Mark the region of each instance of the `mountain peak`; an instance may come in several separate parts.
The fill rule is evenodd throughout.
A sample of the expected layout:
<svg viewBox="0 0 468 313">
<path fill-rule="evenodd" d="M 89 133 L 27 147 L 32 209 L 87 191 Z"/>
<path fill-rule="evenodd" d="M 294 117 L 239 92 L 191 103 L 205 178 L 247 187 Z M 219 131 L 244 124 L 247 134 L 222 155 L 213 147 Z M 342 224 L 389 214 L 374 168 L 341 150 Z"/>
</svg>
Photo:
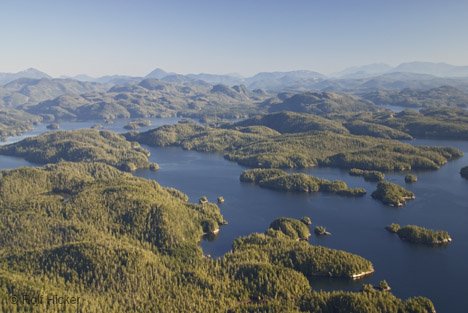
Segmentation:
<svg viewBox="0 0 468 313">
<path fill-rule="evenodd" d="M 17 73 L 15 74 L 20 75 L 29 75 L 26 77 L 31 78 L 53 78 L 47 74 L 46 73 L 32 67 Z M 35 77 L 32 77 L 33 76 Z"/>
<path fill-rule="evenodd" d="M 39 79 L 44 78 L 51 79 L 52 77 L 45 73 L 34 68 L 28 68 L 28 69 L 15 73 L 0 73 L 0 84 L 6 84 L 12 81 L 22 78 L 35 79 Z"/>
<path fill-rule="evenodd" d="M 156 68 L 147 75 L 146 74 L 145 78 L 152 78 L 161 79 L 174 73 L 169 73 L 160 68 Z"/>
</svg>

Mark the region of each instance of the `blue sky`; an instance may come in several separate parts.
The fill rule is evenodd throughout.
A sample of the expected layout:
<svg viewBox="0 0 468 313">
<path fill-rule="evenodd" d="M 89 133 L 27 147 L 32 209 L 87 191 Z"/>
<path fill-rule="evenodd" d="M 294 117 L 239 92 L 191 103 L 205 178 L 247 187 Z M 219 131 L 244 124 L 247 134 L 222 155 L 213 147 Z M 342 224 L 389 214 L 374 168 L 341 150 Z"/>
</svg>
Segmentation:
<svg viewBox="0 0 468 313">
<path fill-rule="evenodd" d="M 286 0 L 282 1 L 268 0 L 170 0 L 164 1 L 152 0 L 79 0 L 39 0 L 1 0 L 0 5 L 0 72 L 13 72 L 33 66 L 56 76 L 86 73 L 94 76 L 112 74 L 144 75 L 156 67 L 182 73 L 237 73 L 248 75 L 262 71 L 306 69 L 329 73 L 351 66 L 379 62 L 395 65 L 402 62 L 419 60 L 468 65 L 468 1 L 442 0 Z"/>
</svg>

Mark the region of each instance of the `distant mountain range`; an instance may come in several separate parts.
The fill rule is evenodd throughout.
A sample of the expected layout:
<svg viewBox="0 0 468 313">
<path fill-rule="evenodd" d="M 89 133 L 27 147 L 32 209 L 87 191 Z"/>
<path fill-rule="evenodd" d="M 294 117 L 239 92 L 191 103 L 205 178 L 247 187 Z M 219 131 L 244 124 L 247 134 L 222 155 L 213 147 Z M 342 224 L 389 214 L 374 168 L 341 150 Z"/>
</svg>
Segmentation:
<svg viewBox="0 0 468 313">
<path fill-rule="evenodd" d="M 411 62 L 407 63 L 403 63 L 395 67 L 392 67 L 386 64 L 380 63 L 372 64 L 356 67 L 348 68 L 341 72 L 335 74 L 332 76 L 343 78 L 363 78 L 385 74 L 392 73 L 403 73 L 424 74 L 439 77 L 468 77 L 468 66 L 457 66 L 444 63 L 418 62 Z"/>
<path fill-rule="evenodd" d="M 359 108 L 369 105 L 348 97 L 337 99 L 327 98 L 329 94 L 347 94 L 379 104 L 393 104 L 424 107 L 445 106 L 465 107 L 468 91 L 468 67 L 438 63 L 414 62 L 401 64 L 395 67 L 380 63 L 350 68 L 329 77 L 316 72 L 303 70 L 284 72 L 262 72 L 250 77 L 245 77 L 235 74 L 222 75 L 201 73 L 184 75 L 156 69 L 144 77 L 137 77 L 122 75 L 112 75 L 95 78 L 85 75 L 63 78 L 54 78 L 43 72 L 32 68 L 16 73 L 0 73 L 0 107 L 27 109 L 42 102 L 54 100 L 60 102 L 59 107 L 63 108 L 65 101 L 91 103 L 95 105 L 122 103 L 129 100 L 147 106 L 154 102 L 166 103 L 178 109 L 188 106 L 192 107 L 191 112 L 195 112 L 200 107 L 219 105 L 233 104 L 238 105 L 242 103 L 251 104 L 267 97 L 273 97 L 289 94 L 291 99 L 278 101 L 277 110 L 284 109 L 312 112 L 320 110 L 333 111 L 337 103 L 347 103 L 351 112 L 354 107 Z M 111 100 L 103 93 L 119 98 Z M 177 109 L 170 109 L 166 112 L 174 113 Z M 296 94 L 304 94 L 300 97 L 292 97 Z M 434 99 L 429 103 L 427 97 Z"/>
<path fill-rule="evenodd" d="M 3 85 L 8 83 L 17 79 L 24 78 L 38 79 L 43 78 L 52 78 L 52 77 L 45 73 L 33 68 L 31 68 L 15 73 L 0 73 L 0 85 Z"/>
<path fill-rule="evenodd" d="M 92 82 L 84 82 L 73 79 L 53 79 L 48 77 L 46 78 L 19 78 L 8 83 L 0 87 L 0 106 L 15 108 L 20 106 L 25 107 L 36 104 L 42 101 L 54 98 L 63 95 L 76 95 L 93 92 L 106 92 L 112 85 L 103 84 Z"/>
<path fill-rule="evenodd" d="M 382 63 L 377 63 L 349 68 L 337 73 L 328 76 L 314 71 L 303 70 L 280 72 L 262 72 L 250 77 L 243 77 L 237 74 L 214 74 L 204 73 L 183 75 L 157 68 L 143 77 L 137 77 L 125 75 L 110 75 L 96 78 L 84 74 L 71 77 L 60 77 L 84 82 L 90 82 L 115 85 L 135 84 L 145 78 L 158 79 L 166 82 L 179 83 L 201 81 L 211 84 L 223 84 L 228 86 L 245 85 L 249 90 L 260 89 L 271 91 L 306 91 L 310 90 L 323 91 L 345 91 L 351 89 L 365 89 L 369 86 L 392 89 L 417 88 L 435 88 L 446 84 L 460 89 L 460 84 L 453 83 L 453 79 L 468 78 L 468 66 L 457 66 L 444 63 L 415 62 L 401 64 L 395 67 Z M 17 79 L 22 78 L 39 79 L 43 78 L 52 79 L 50 75 L 33 68 L 16 73 L 0 73 L 0 85 L 4 85 Z M 409 86 L 410 81 L 414 81 Z"/>
</svg>

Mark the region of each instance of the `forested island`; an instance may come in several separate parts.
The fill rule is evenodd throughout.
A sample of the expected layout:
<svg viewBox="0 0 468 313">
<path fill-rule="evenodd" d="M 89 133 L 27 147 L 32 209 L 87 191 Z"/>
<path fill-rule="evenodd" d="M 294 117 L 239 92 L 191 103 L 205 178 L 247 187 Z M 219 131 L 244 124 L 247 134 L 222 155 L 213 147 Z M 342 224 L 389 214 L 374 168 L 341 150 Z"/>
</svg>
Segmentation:
<svg viewBox="0 0 468 313">
<path fill-rule="evenodd" d="M 290 174 L 280 169 L 253 169 L 244 171 L 239 178 L 243 182 L 255 183 L 261 187 L 282 191 L 301 192 L 306 193 L 319 192 L 337 193 L 335 194 L 346 196 L 357 197 L 364 196 L 367 191 L 363 188 L 349 188 L 344 181 L 331 181 L 314 177 L 303 173 L 294 173 Z"/>
<path fill-rule="evenodd" d="M 334 130 L 327 123 L 327 130 L 312 131 L 295 133 L 281 133 L 277 130 L 289 130 L 287 123 L 291 119 L 296 123 L 301 123 L 301 119 L 297 120 L 293 118 L 287 119 L 277 127 L 271 128 L 261 125 L 266 123 L 266 118 L 250 120 L 247 127 L 245 121 L 238 124 L 229 124 L 222 127 L 210 127 L 187 122 L 163 126 L 140 134 L 131 133 L 125 134 L 128 139 L 152 146 L 179 146 L 185 149 L 206 152 L 214 152 L 223 153 L 227 159 L 252 167 L 275 168 L 304 168 L 318 166 L 325 166 L 343 168 L 357 168 L 365 170 L 394 171 L 405 171 L 415 169 L 437 169 L 448 161 L 461 157 L 463 153 L 459 150 L 454 148 L 430 147 L 417 147 L 394 140 L 353 135 L 348 133 L 342 129 Z M 281 112 L 287 116 L 294 113 Z M 313 123 L 320 123 L 316 118 Z"/>
<path fill-rule="evenodd" d="M 288 237 L 294 240 L 306 240 L 311 236 L 309 225 L 310 225 L 307 220 L 299 220 L 291 218 L 279 218 L 270 223 L 269 229 L 279 231 Z"/>
<path fill-rule="evenodd" d="M 439 230 L 434 230 L 414 225 L 401 226 L 397 224 L 392 224 L 386 227 L 389 232 L 397 234 L 402 240 L 415 244 L 434 245 L 449 244 L 452 240 L 452 239 L 448 232 Z"/>
<path fill-rule="evenodd" d="M 458 86 L 436 86 L 441 80 L 433 79 L 420 81 L 409 73 L 391 73 L 377 77 L 350 79 L 326 79 L 310 72 L 262 73 L 246 80 L 230 76 L 201 74 L 183 75 L 156 71 L 147 77 L 107 77 L 100 81 L 84 82 L 73 79 L 54 79 L 48 76 L 11 80 L 0 86 L 0 140 L 20 134 L 42 123 L 55 130 L 70 121 L 92 121 L 94 130 L 62 131 L 44 134 L 0 147 L 0 154 L 22 157 L 32 162 L 47 165 L 40 168 L 24 168 L 0 172 L 0 312 L 150 312 L 156 310 L 171 312 L 347 312 L 432 313 L 436 310 L 429 299 L 418 297 L 402 300 L 389 293 L 388 283 L 373 287 L 365 285 L 360 292 L 314 290 L 314 278 L 359 279 L 374 272 L 373 264 L 362 256 L 309 243 L 312 220 L 283 217 L 273 220 L 265 232 L 246 235 L 235 240 L 231 251 L 216 259 L 204 254 L 199 244 L 204 236 L 222 232 L 226 222 L 217 206 L 205 195 L 190 203 L 188 195 L 176 189 L 163 187 L 154 181 L 137 178 L 128 173 L 140 168 L 156 171 L 160 167 L 148 160 L 149 153 L 140 144 L 156 147 L 175 146 L 190 150 L 219 153 L 227 159 L 252 168 L 242 173 L 240 179 L 270 189 L 303 193 L 326 192 L 358 197 L 367 193 L 363 188 L 349 188 L 344 181 L 331 181 L 300 173 L 289 173 L 281 169 L 295 168 L 326 167 L 345 169 L 350 174 L 378 184 L 372 196 L 388 205 L 401 206 L 415 197 L 412 192 L 385 180 L 385 174 L 392 171 L 408 173 L 418 170 L 435 170 L 464 154 L 458 148 L 411 145 L 413 138 L 468 140 L 468 115 L 466 105 L 465 82 L 447 79 L 441 81 Z M 452 241 L 448 233 L 412 225 L 402 227 L 394 223 L 386 228 L 407 242 L 437 246 Z M 11 298 L 25 296 L 80 296 L 77 305 L 29 306 L 25 302 L 13 303 Z M 175 117 L 196 119 L 137 133 L 137 128 L 149 126 L 148 117 Z M 131 131 L 123 136 L 99 129 L 119 118 L 133 119 L 124 128 Z M 424 109 L 393 112 L 384 108 L 380 104 L 400 105 Z M 324 226 L 315 225 L 313 232 L 318 236 L 330 234 Z M 222 204 L 224 197 L 206 190 L 206 194 Z M 404 182 L 411 183 L 418 179 L 414 174 L 407 174 Z M 460 170 L 461 177 L 468 178 L 467 167 Z"/>
<path fill-rule="evenodd" d="M 141 119 L 140 120 L 132 121 L 123 127 L 128 130 L 136 130 L 142 127 L 146 127 L 151 125 L 151 120 Z"/>
<path fill-rule="evenodd" d="M 378 182 L 377 189 L 372 193 L 372 197 L 378 200 L 387 205 L 396 207 L 400 207 L 405 205 L 408 200 L 416 199 L 413 192 L 407 190 L 401 186 L 387 181 Z"/>
<path fill-rule="evenodd" d="M 374 182 L 383 181 L 385 178 L 385 174 L 381 172 L 377 171 L 372 171 L 353 168 L 349 170 L 349 174 L 352 176 L 361 176 L 365 179 L 363 180 Z"/>
<path fill-rule="evenodd" d="M 405 182 L 408 183 L 413 183 L 417 182 L 418 179 L 416 175 L 414 174 L 407 174 L 405 177 Z"/>
<path fill-rule="evenodd" d="M 237 239 L 231 251 L 217 261 L 204 256 L 199 245 L 200 237 L 209 230 L 205 225 L 214 225 L 217 229 L 225 222 L 216 205 L 211 203 L 195 204 L 188 202 L 184 194 L 173 189 L 163 187 L 154 181 L 138 178 L 103 163 L 88 162 L 62 163 L 38 168 L 25 168 L 0 172 L 0 241 L 1 297 L 0 308 L 4 312 L 29 310 L 28 303 L 7 301 L 13 296 L 18 297 L 26 293 L 31 296 L 44 296 L 79 297 L 80 301 L 70 305 L 56 304 L 35 307 L 38 312 L 60 312 L 68 310 L 94 312 L 146 312 L 156 307 L 175 312 L 189 309 L 194 312 L 209 311 L 256 312 L 265 311 L 285 312 L 290 311 L 323 312 L 332 308 L 353 312 L 362 312 L 360 308 L 392 307 L 389 312 L 433 312 L 434 308 L 429 299 L 417 297 L 403 301 L 386 292 L 371 290 L 359 292 L 320 292 L 312 290 L 309 280 L 317 276 L 357 279 L 374 272 L 371 262 L 354 254 L 313 245 L 301 239 L 309 235 L 307 222 L 291 219 L 280 219 L 273 222 L 264 234 L 254 234 Z"/>
<path fill-rule="evenodd" d="M 125 171 L 133 171 L 139 168 L 150 168 L 156 170 L 158 169 L 157 164 L 151 164 L 148 160 L 149 152 L 141 147 L 138 143 L 134 143 L 129 142 L 122 136 L 112 132 L 87 129 L 82 130 L 50 132 L 34 137 L 27 138 L 19 142 L 4 146 L 0 146 L 0 154 L 22 157 L 31 162 L 42 164 L 64 161 L 79 162 L 79 161 L 92 162 L 102 162 L 116 167 Z"/>
</svg>

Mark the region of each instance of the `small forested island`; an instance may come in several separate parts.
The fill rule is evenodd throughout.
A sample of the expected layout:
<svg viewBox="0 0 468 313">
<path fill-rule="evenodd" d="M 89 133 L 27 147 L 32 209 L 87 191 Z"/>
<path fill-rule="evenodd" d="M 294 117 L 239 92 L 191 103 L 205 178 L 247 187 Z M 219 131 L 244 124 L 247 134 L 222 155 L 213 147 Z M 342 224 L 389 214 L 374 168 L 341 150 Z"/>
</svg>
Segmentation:
<svg viewBox="0 0 468 313">
<path fill-rule="evenodd" d="M 313 224 L 312 223 L 312 219 L 310 217 L 306 216 L 305 216 L 301 218 L 301 220 L 304 224 L 309 225 Z"/>
<path fill-rule="evenodd" d="M 297 240 L 306 240 L 311 236 L 309 226 L 305 221 L 291 218 L 278 218 L 270 224 L 269 228 L 273 230 L 280 231 L 285 235 L 292 239 Z"/>
<path fill-rule="evenodd" d="M 22 157 L 31 162 L 40 164 L 53 163 L 64 161 L 78 162 L 82 161 L 89 162 L 102 162 L 116 167 L 125 171 L 133 171 L 139 168 L 151 168 L 156 169 L 157 165 L 148 161 L 149 152 L 141 147 L 138 143 L 128 141 L 121 135 L 108 131 L 102 131 L 90 129 L 81 129 L 83 130 L 50 132 L 34 137 L 27 138 L 19 142 L 4 146 L 0 146 L 0 154 Z"/>
<path fill-rule="evenodd" d="M 386 181 L 378 182 L 377 189 L 372 193 L 372 197 L 383 202 L 385 204 L 391 206 L 400 207 L 405 205 L 408 200 L 416 199 L 413 192 L 409 191 L 402 187 L 396 184 Z"/>
<path fill-rule="evenodd" d="M 417 182 L 418 179 L 416 175 L 412 174 L 407 174 L 405 177 L 405 182 L 408 183 L 413 183 Z"/>
<path fill-rule="evenodd" d="M 357 197 L 364 196 L 367 191 L 363 188 L 351 188 L 343 181 L 331 181 L 318 178 L 302 173 L 291 173 L 291 174 L 279 169 L 251 169 L 243 172 L 240 176 L 240 181 L 252 183 L 259 185 L 261 187 L 275 190 L 307 193 L 318 192 L 324 192 L 335 193 L 339 195 Z"/>
<path fill-rule="evenodd" d="M 401 227 L 399 224 L 392 224 L 386 227 L 387 230 L 392 233 L 396 233 L 402 240 L 407 241 L 414 244 L 435 245 L 447 244 L 451 242 L 452 239 L 448 232 L 439 230 L 434 230 L 414 225 L 409 225 Z"/>
<path fill-rule="evenodd" d="M 158 171 L 160 167 L 159 168 L 159 164 L 155 163 L 150 163 L 149 168 L 151 171 Z"/>
<path fill-rule="evenodd" d="M 464 167 L 460 170 L 460 174 L 462 178 L 463 176 L 463 178 L 468 179 L 468 166 Z"/>
<path fill-rule="evenodd" d="M 352 176 L 361 176 L 365 179 L 363 180 L 374 182 L 383 181 L 385 178 L 385 174 L 379 171 L 373 171 L 365 170 L 354 168 L 353 168 L 349 170 L 349 174 Z"/>
<path fill-rule="evenodd" d="M 138 133 L 133 132 L 126 134 L 127 139 L 151 146 L 180 146 L 185 149 L 206 152 L 215 152 L 222 153 L 228 159 L 250 167 L 267 168 L 304 168 L 318 166 L 324 166 L 350 169 L 355 168 L 366 170 L 391 171 L 406 171 L 416 169 L 437 169 L 449 161 L 460 157 L 464 154 L 459 149 L 453 148 L 431 147 L 418 147 L 395 140 L 358 135 L 353 135 L 338 123 L 325 118 L 303 113 L 282 112 L 270 114 L 240 122 L 222 125 L 218 127 L 205 126 L 188 122 L 162 126 L 146 132 Z"/>
<path fill-rule="evenodd" d="M 360 292 L 340 291 L 325 292 L 312 290 L 310 280 L 317 276 L 336 278 L 358 279 L 373 273 L 374 269 L 371 262 L 357 255 L 320 246 L 314 246 L 301 239 L 308 236 L 308 226 L 304 221 L 286 218 L 275 220 L 264 234 L 252 234 L 235 240 L 232 250 L 217 260 L 204 256 L 199 243 L 204 233 L 217 231 L 225 222 L 217 206 L 211 203 L 197 204 L 189 203 L 185 194 L 172 188 L 164 188 L 154 181 L 138 178 L 103 163 L 87 162 L 63 162 L 38 168 L 24 168 L 0 172 L 0 209 L 3 213 L 0 222 L 0 268 L 2 272 L 0 299 L 0 311 L 5 312 L 30 311 L 27 303 L 7 301 L 14 296 L 21 296 L 25 290 L 32 295 L 71 297 L 80 297 L 79 303 L 64 306 L 53 302 L 44 310 L 38 307 L 37 312 L 63 312 L 67 310 L 94 312 L 147 312 L 149 308 L 162 308 L 169 312 L 181 312 L 189 308 L 193 312 L 260 312 L 325 312 L 331 309 L 338 312 L 362 312 L 361 308 L 377 312 L 383 307 L 391 307 L 391 313 L 434 312 L 434 306 L 428 298 L 418 297 L 401 300 L 390 293 L 372 289 Z"/>
<path fill-rule="evenodd" d="M 143 120 L 138 120 L 129 122 L 128 124 L 124 126 L 124 129 L 131 130 L 136 130 L 142 127 L 144 127 L 151 126 L 151 122 L 150 120 L 142 119 Z"/>
</svg>

